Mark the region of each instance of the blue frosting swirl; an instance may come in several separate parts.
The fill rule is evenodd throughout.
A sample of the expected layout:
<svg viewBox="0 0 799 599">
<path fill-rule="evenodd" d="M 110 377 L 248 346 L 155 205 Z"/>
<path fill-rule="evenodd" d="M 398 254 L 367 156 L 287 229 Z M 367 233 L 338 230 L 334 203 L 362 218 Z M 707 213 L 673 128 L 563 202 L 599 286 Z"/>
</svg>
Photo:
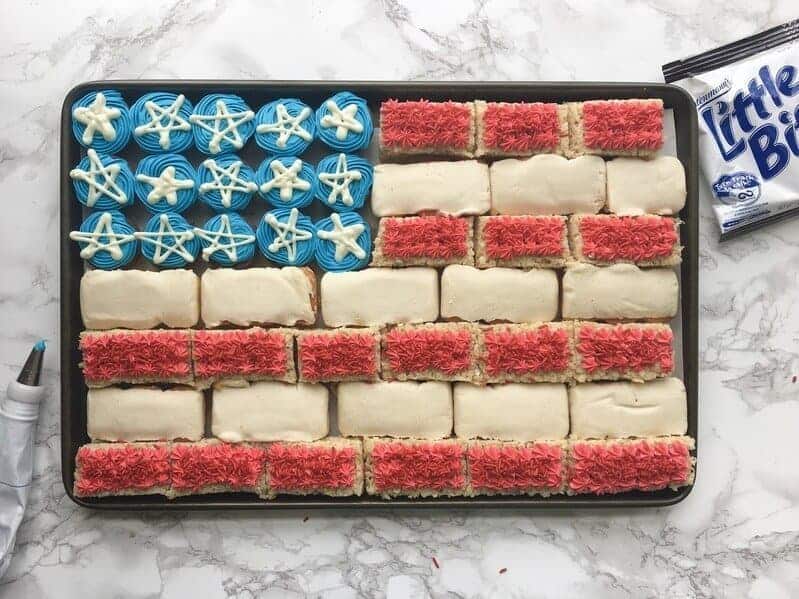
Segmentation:
<svg viewBox="0 0 799 599">
<path fill-rule="evenodd" d="M 302 208 L 308 206 L 313 200 L 316 190 L 316 177 L 313 167 L 295 156 L 280 156 L 264 160 L 256 171 L 255 180 L 258 185 L 260 195 L 276 208 Z"/>
<path fill-rule="evenodd" d="M 334 214 L 315 223 L 317 234 L 316 261 L 321 268 L 327 271 L 338 272 L 363 269 L 369 263 L 372 246 L 370 226 L 361 216 L 353 212 Z M 341 235 L 339 240 L 332 239 L 330 234 L 337 234 Z M 349 245 L 353 242 L 358 245 L 359 251 Z"/>
<path fill-rule="evenodd" d="M 197 174 L 194 168 L 185 157 L 179 154 L 158 154 L 144 157 L 137 165 L 135 176 L 135 189 L 136 195 L 146 209 L 152 213 L 174 212 L 181 213 L 193 205 L 197 197 L 198 187 Z M 168 185 L 163 189 L 158 189 L 160 180 Z"/>
<path fill-rule="evenodd" d="M 199 185 L 199 194 L 200 200 L 216 212 L 237 211 L 245 210 L 258 187 L 255 181 L 255 172 L 236 155 L 229 153 L 206 159 L 199 167 L 197 173 Z"/>
<path fill-rule="evenodd" d="M 136 238 L 140 241 L 142 254 L 155 265 L 164 268 L 180 268 L 193 263 L 200 249 L 200 241 L 194 233 L 193 228 L 183 216 L 173 212 L 167 212 L 152 216 L 145 225 L 145 231 L 135 233 Z"/>
<path fill-rule="evenodd" d="M 82 146 L 95 149 L 98 153 L 113 154 L 119 151 L 127 145 L 132 133 L 132 122 L 129 108 L 118 91 L 112 90 L 102 90 L 89 92 L 74 103 L 71 110 L 73 135 Z"/>
<path fill-rule="evenodd" d="M 229 94 L 210 94 L 203 97 L 196 105 L 193 113 L 190 117 L 195 144 L 200 151 L 206 154 L 215 155 L 222 153 L 239 151 L 255 132 L 254 113 L 240 96 Z"/>
<path fill-rule="evenodd" d="M 202 228 L 194 228 L 195 235 L 200 241 L 203 248 L 202 255 L 204 260 L 214 262 L 222 266 L 228 267 L 251 260 L 254 256 L 256 238 L 252 228 L 241 216 L 234 212 L 215 215 L 205 223 Z"/>
<path fill-rule="evenodd" d="M 260 108 L 255 118 L 256 126 L 255 140 L 258 146 L 273 155 L 284 156 L 296 156 L 302 154 L 312 143 L 317 131 L 315 114 L 305 103 L 295 98 L 281 98 L 267 104 Z"/>
<path fill-rule="evenodd" d="M 130 108 L 133 127 L 133 138 L 142 149 L 150 153 L 173 152 L 182 152 L 189 148 L 194 140 L 189 119 L 194 109 L 193 105 L 183 94 L 179 95 L 167 92 L 152 92 L 140 97 Z"/>
<path fill-rule="evenodd" d="M 352 152 L 366 148 L 370 143 L 373 133 L 373 125 L 369 109 L 365 100 L 347 91 L 342 91 L 325 100 L 316 112 L 316 123 L 319 139 L 335 150 L 345 152 Z M 346 110 L 350 106 L 356 106 L 353 114 L 352 109 Z M 361 131 L 353 130 L 357 126 Z M 340 118 L 344 110 L 343 120 Z"/>
<path fill-rule="evenodd" d="M 115 210 L 127 207 L 133 204 L 135 200 L 134 191 L 134 176 L 128 165 L 127 161 L 119 157 L 100 154 L 89 148 L 88 154 L 70 172 L 76 196 L 79 202 L 90 209 L 101 210 Z"/>
<path fill-rule="evenodd" d="M 357 210 L 363 207 L 372 185 L 373 179 L 373 166 L 365 159 L 354 155 L 341 153 L 327 156 L 318 163 L 316 171 L 316 196 L 323 205 L 338 212 L 345 212 Z"/>
<path fill-rule="evenodd" d="M 310 218 L 301 214 L 296 208 L 282 208 L 267 212 L 261 220 L 256 232 L 259 248 L 262 254 L 269 260 L 284 266 L 304 266 L 313 260 L 316 248 L 316 230 Z"/>
<path fill-rule="evenodd" d="M 70 232 L 70 238 L 78 242 L 81 249 L 81 258 L 88 260 L 91 265 L 98 269 L 109 270 L 121 267 L 131 262 L 137 254 L 138 244 L 135 238 L 135 231 L 119 210 L 100 212 L 93 212 L 81 223 L 79 231 Z"/>
</svg>

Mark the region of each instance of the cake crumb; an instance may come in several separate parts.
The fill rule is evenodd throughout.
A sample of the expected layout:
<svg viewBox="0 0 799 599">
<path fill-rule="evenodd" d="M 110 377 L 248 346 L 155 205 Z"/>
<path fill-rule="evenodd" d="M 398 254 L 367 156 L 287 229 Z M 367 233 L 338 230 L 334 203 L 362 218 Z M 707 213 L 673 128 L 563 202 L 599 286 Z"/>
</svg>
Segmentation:
<svg viewBox="0 0 799 599">
<path fill-rule="evenodd" d="M 794 375 L 792 378 L 792 383 L 796 383 L 797 381 L 797 375 Z"/>
<path fill-rule="evenodd" d="M 435 567 L 438 569 L 440 568 L 439 563 L 435 557 L 431 557 L 432 561 Z"/>
<path fill-rule="evenodd" d="M 507 572 L 507 568 L 504 567 L 499 570 L 499 574 L 503 574 Z"/>
<path fill-rule="evenodd" d="M 305 516 L 303 519 L 303 522 L 307 522 L 309 520 L 309 516 Z"/>
</svg>

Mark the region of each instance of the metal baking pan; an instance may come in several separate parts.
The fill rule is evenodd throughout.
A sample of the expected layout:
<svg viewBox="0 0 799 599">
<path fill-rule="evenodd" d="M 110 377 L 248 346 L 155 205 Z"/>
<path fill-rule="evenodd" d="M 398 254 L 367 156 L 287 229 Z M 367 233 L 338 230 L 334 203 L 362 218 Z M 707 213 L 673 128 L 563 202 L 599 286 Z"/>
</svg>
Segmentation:
<svg viewBox="0 0 799 599">
<path fill-rule="evenodd" d="M 688 411 L 688 434 L 696 440 L 698 428 L 698 175 L 697 116 L 691 97 L 679 87 L 663 84 L 632 83 L 460 82 L 432 83 L 423 82 L 237 81 L 121 80 L 88 82 L 71 89 L 63 102 L 61 121 L 60 196 L 61 439 L 62 477 L 68 497 L 84 507 L 114 510 L 164 510 L 314 508 L 337 507 L 461 507 L 593 508 L 656 507 L 676 504 L 688 495 L 692 487 L 654 492 L 631 492 L 608 496 L 558 495 L 546 498 L 525 496 L 460 498 L 383 499 L 366 495 L 359 497 L 283 496 L 267 501 L 240 492 L 192 496 L 169 500 L 161 496 L 133 496 L 94 498 L 76 498 L 73 493 L 75 458 L 78 448 L 89 441 L 86 431 L 86 389 L 80 369 L 77 342 L 82 326 L 79 302 L 79 282 L 85 268 L 69 232 L 79 227 L 85 211 L 75 198 L 68 172 L 82 157 L 82 149 L 72 135 L 70 108 L 74 101 L 91 90 L 118 89 L 130 105 L 141 95 L 156 90 L 183 93 L 194 102 L 207 93 L 226 92 L 241 95 L 254 110 L 270 100 L 281 97 L 298 97 L 313 107 L 337 91 L 350 90 L 368 100 L 376 126 L 379 103 L 389 98 L 444 100 L 534 101 L 557 102 L 597 99 L 660 98 L 673 115 L 676 153 L 685 168 L 687 180 L 687 201 L 682 213 L 681 240 L 684 250 L 681 268 L 681 311 L 673 325 L 681 331 L 681 343 L 675 348 L 687 391 Z M 255 167 L 264 159 L 264 152 L 251 142 L 238 155 Z M 134 162 L 143 154 L 134 142 L 118 154 Z M 254 198 L 249 210 L 254 215 L 266 211 L 265 204 Z M 189 213 L 190 222 L 203 222 L 211 213 Z M 137 216 L 127 212 L 132 224 L 142 224 L 145 215 Z M 201 160 L 196 150 L 185 152 L 195 165 Z M 140 257 L 129 267 L 148 268 Z M 312 162 L 319 158 L 312 153 L 319 144 L 315 143 L 308 157 Z M 373 162 L 376 150 L 368 156 Z"/>
</svg>

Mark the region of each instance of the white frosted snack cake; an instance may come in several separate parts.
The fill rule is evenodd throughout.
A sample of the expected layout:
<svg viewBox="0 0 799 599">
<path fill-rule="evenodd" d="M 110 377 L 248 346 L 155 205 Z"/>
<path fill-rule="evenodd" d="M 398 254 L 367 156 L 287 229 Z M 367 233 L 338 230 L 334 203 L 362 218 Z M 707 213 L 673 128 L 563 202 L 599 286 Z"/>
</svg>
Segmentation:
<svg viewBox="0 0 799 599">
<path fill-rule="evenodd" d="M 554 320 L 558 311 L 558 280 L 555 271 L 542 269 L 529 271 L 507 268 L 489 268 L 484 270 L 462 265 L 451 265 L 444 269 L 441 278 L 441 317 L 447 319 L 457 319 L 469 321 L 497 322 L 501 321 L 516 322 L 537 322 Z"/>
<path fill-rule="evenodd" d="M 263 498 L 271 499 L 278 495 L 301 495 L 318 494 L 337 497 L 359 495 L 363 493 L 364 477 L 362 441 L 358 439 L 347 439 L 339 437 L 328 437 L 319 441 L 307 442 L 281 442 L 271 443 L 265 447 L 266 460 L 265 475 L 259 493 Z"/>
<path fill-rule="evenodd" d="M 392 323 L 413 323 L 435 321 L 439 314 L 439 290 L 438 273 L 434 268 L 412 267 L 403 269 L 369 268 L 359 271 L 324 274 L 321 279 L 321 306 L 324 323 L 330 327 L 355 326 L 379 326 Z"/>
<path fill-rule="evenodd" d="M 223 330 L 193 330 L 191 334 L 193 370 L 196 378 L 195 383 L 198 387 L 205 388 L 218 381 L 226 382 L 272 380 L 287 382 L 296 382 L 297 378 L 294 360 L 294 333 L 293 329 L 277 328 L 265 329 L 257 327 L 247 329 Z"/>
<path fill-rule="evenodd" d="M 222 268 L 205 270 L 201 278 L 202 304 L 202 319 L 206 327 L 217 327 L 225 323 L 241 326 L 257 324 L 274 324 L 287 326 L 302 325 L 312 325 L 316 319 L 316 277 L 310 268 L 284 267 L 280 268 L 258 268 L 238 269 Z"/>
<path fill-rule="evenodd" d="M 425 100 L 410 101 L 386 100 L 380 104 L 380 155 L 386 158 L 402 156 L 423 155 L 431 155 L 470 157 L 474 155 L 475 139 L 475 102 L 456 102 L 452 101 L 434 102 Z"/>
<path fill-rule="evenodd" d="M 476 100 L 477 144 L 476 155 L 494 157 L 523 156 L 546 153 L 564 154 L 568 152 L 569 137 L 567 108 L 565 104 L 533 102 L 488 102 Z"/>
<path fill-rule="evenodd" d="M 374 328 L 341 328 L 332 330 L 316 329 L 296 332 L 299 381 L 304 382 L 324 382 L 370 380 L 378 380 L 380 372 L 380 331 Z"/>
<path fill-rule="evenodd" d="M 474 264 L 474 218 L 461 218 L 443 215 L 426 215 L 428 216 L 388 217 L 380 219 L 377 235 L 375 239 L 371 265 L 396 267 L 413 266 L 444 266 L 450 264 Z"/>
<path fill-rule="evenodd" d="M 571 255 L 568 241 L 566 217 L 557 215 L 541 216 L 505 215 L 481 217 L 477 218 L 475 263 L 478 268 L 496 267 L 549 268 L 562 268 Z"/>
<path fill-rule="evenodd" d="M 561 383 L 569 381 L 574 375 L 574 352 L 573 323 L 569 321 L 561 322 L 506 324 L 491 325 L 481 327 L 482 338 L 480 364 L 483 382 L 494 383 L 517 382 L 546 382 Z"/>
<path fill-rule="evenodd" d="M 640 266 L 673 266 L 681 263 L 681 249 L 679 234 L 679 221 L 673 218 L 654 215 L 628 216 L 623 217 L 605 214 L 595 215 L 573 215 L 569 220 L 569 237 L 575 260 L 601 265 L 617 263 L 631 263 Z"/>
<path fill-rule="evenodd" d="M 114 329 L 106 331 L 82 331 L 78 344 L 82 359 L 80 366 L 87 386 L 91 388 L 102 387 L 122 383 L 144 384 L 155 383 L 192 384 L 194 379 L 191 356 L 191 330 L 139 330 Z"/>
<path fill-rule="evenodd" d="M 437 213 L 455 216 L 477 215 L 487 213 L 491 206 L 491 197 L 488 166 L 473 160 L 397 164 L 379 164 L 375 166 L 371 205 L 373 214 L 378 217 L 412 215 L 423 213 Z"/>
<path fill-rule="evenodd" d="M 139 386 L 124 389 L 116 387 L 89 390 L 87 396 L 87 434 L 94 441 L 167 441 L 180 439 L 194 441 L 201 439 L 204 432 L 204 400 L 201 392 L 190 389 L 173 389 L 165 390 Z"/>
<path fill-rule="evenodd" d="M 540 495 L 545 497 L 563 492 L 567 474 L 567 442 L 562 440 L 544 440 L 525 442 L 486 440 L 472 440 L 467 442 L 467 464 L 468 484 L 464 494 L 468 496 L 487 495 Z"/>
<path fill-rule="evenodd" d="M 212 432 L 215 437 L 233 443 L 252 441 L 311 441 L 325 437 L 329 432 L 328 413 L 328 389 L 322 385 L 302 383 L 294 384 L 267 381 L 254 383 L 242 387 L 214 386 L 212 398 Z"/>
<path fill-rule="evenodd" d="M 567 319 L 624 320 L 665 320 L 674 317 L 677 313 L 679 294 L 678 280 L 675 272 L 665 268 L 642 269 L 630 264 L 616 264 L 605 268 L 585 263 L 573 263 L 567 266 L 563 279 L 562 316 Z"/>
<path fill-rule="evenodd" d="M 480 381 L 481 332 L 479 328 L 471 323 L 427 323 L 418 325 L 399 325 L 384 332 L 382 336 L 382 377 L 388 380 L 429 380 L 452 381 Z"/>
<path fill-rule="evenodd" d="M 367 493 L 389 499 L 396 496 L 421 497 L 456 496 L 464 494 L 467 484 L 466 443 L 456 439 L 437 440 L 366 438 L 364 442 L 365 468 L 365 481 Z"/>
<path fill-rule="evenodd" d="M 569 410 L 571 425 L 570 438 L 595 438 L 593 439 L 682 435 L 687 432 L 687 406 L 686 391 L 682 381 L 676 378 L 664 378 L 644 383 L 620 382 L 588 383 L 575 385 L 569 389 Z"/>
<path fill-rule="evenodd" d="M 674 368 L 673 332 L 668 324 L 654 323 L 628 323 L 606 324 L 594 322 L 576 321 L 574 325 L 574 365 L 573 376 L 579 382 L 598 380 L 610 380 L 627 379 L 639 382 L 670 375 Z"/>
<path fill-rule="evenodd" d="M 155 272 L 136 270 L 120 270 L 114 271 L 90 270 L 82 276 L 80 286 L 80 301 L 82 318 L 86 329 L 111 329 L 115 328 L 146 329 L 162 325 L 174 328 L 184 328 L 196 325 L 199 317 L 199 279 L 192 271 L 179 269 Z"/>
<path fill-rule="evenodd" d="M 171 443 L 170 448 L 170 466 L 171 482 L 169 494 L 170 498 L 189 495 L 230 492 L 258 493 L 263 486 L 266 466 L 266 450 L 264 446 L 245 443 L 225 443 L 215 439 L 204 439 L 195 443 Z"/>
<path fill-rule="evenodd" d="M 494 162 L 490 167 L 492 214 L 525 215 L 565 215 L 575 213 L 597 213 L 604 207 L 606 198 L 606 168 L 604 159 L 597 156 L 583 156 L 571 160 L 555 154 L 543 154 L 524 159 L 507 159 Z"/>
<path fill-rule="evenodd" d="M 650 160 L 644 160 L 632 158 L 617 158 L 607 163 L 607 207 L 610 212 L 619 215 L 639 215 L 644 214 L 677 215 L 684 206 L 686 199 L 686 182 L 684 169 L 679 159 L 673 156 L 660 156 Z"/>
<path fill-rule="evenodd" d="M 441 439 L 451 435 L 453 422 L 452 391 L 450 384 L 438 381 L 418 382 L 381 381 L 377 382 L 350 382 L 340 383 L 337 388 L 338 429 L 341 434 L 348 437 L 363 436 L 432 439 Z"/>
<path fill-rule="evenodd" d="M 663 102 L 659 99 L 625 99 L 623 100 L 596 100 L 568 103 L 568 111 L 570 146 L 570 155 L 596 154 L 604 156 L 628 156 L 651 157 L 663 146 Z"/>
<path fill-rule="evenodd" d="M 460 438 L 517 441 L 555 440 L 566 438 L 569 431 L 569 413 L 566 386 L 562 384 L 545 383 L 529 384 L 508 384 L 481 386 L 465 383 L 455 383 L 453 387 L 455 435 Z"/>
</svg>

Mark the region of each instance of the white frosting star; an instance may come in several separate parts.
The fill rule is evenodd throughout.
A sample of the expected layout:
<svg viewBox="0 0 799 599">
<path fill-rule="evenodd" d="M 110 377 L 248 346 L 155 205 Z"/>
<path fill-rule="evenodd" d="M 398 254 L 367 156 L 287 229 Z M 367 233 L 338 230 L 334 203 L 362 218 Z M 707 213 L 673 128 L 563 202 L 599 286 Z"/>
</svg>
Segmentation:
<svg viewBox="0 0 799 599">
<path fill-rule="evenodd" d="M 220 217 L 220 222 L 217 230 L 207 230 L 195 227 L 194 232 L 196 236 L 205 241 L 210 242 L 208 246 L 203 248 L 202 255 L 207 262 L 215 251 L 221 251 L 225 253 L 230 261 L 236 262 L 238 258 L 237 253 L 237 248 L 243 246 L 254 243 L 256 239 L 254 235 L 233 233 L 228 215 L 223 213 Z M 221 239 L 227 239 L 227 242 L 222 242 Z"/>
<path fill-rule="evenodd" d="M 192 230 L 175 231 L 170 222 L 167 214 L 161 214 L 159 220 L 159 228 L 157 232 L 148 232 L 144 231 L 134 233 L 135 238 L 140 240 L 144 243 L 151 243 L 155 246 L 155 250 L 152 260 L 154 264 L 158 265 L 164 262 L 170 255 L 175 254 L 179 256 L 189 263 L 194 262 L 194 257 L 185 247 L 185 243 L 193 239 L 195 235 Z M 165 237 L 174 241 L 171 245 L 163 241 Z"/>
<path fill-rule="evenodd" d="M 149 133 L 157 133 L 159 136 L 159 144 L 162 149 L 166 150 L 170 148 L 171 142 L 170 135 L 172 131 L 189 131 L 191 127 L 187 121 L 180 116 L 179 112 L 182 107 L 186 97 L 180 93 L 170 105 L 166 107 L 162 107 L 152 101 L 146 101 L 144 107 L 151 119 L 150 122 L 135 128 L 134 133 L 137 137 Z"/>
<path fill-rule="evenodd" d="M 107 196 L 121 205 L 126 204 L 129 198 L 116 183 L 116 179 L 121 170 L 121 165 L 115 164 L 103 165 L 98 155 L 93 149 L 89 149 L 87 153 L 90 167 L 88 171 L 77 168 L 70 170 L 70 178 L 82 181 L 89 185 L 86 204 L 89 208 L 93 208 L 98 198 L 102 196 Z M 97 178 L 102 176 L 102 182 Z"/>
<path fill-rule="evenodd" d="M 296 117 L 292 117 L 284 105 L 280 103 L 275 107 L 277 120 L 272 123 L 265 123 L 259 124 L 256 128 L 256 133 L 279 133 L 275 144 L 281 148 L 285 148 L 291 136 L 296 135 L 307 142 L 311 141 L 313 138 L 312 134 L 301 126 L 301 123 L 311 115 L 311 109 L 305 106 Z"/>
<path fill-rule="evenodd" d="M 347 226 L 343 226 L 339 214 L 333 213 L 330 218 L 334 226 L 334 231 L 320 230 L 316 232 L 320 239 L 332 241 L 335 246 L 335 253 L 334 258 L 336 262 L 341 262 L 351 252 L 356 258 L 361 259 L 366 258 L 366 252 L 357 242 L 358 237 L 362 234 L 365 229 L 364 225 L 360 223 Z"/>
<path fill-rule="evenodd" d="M 137 174 L 136 179 L 152 186 L 152 190 L 148 193 L 147 200 L 148 204 L 156 204 L 161 198 L 165 198 L 168 204 L 173 207 L 177 202 L 177 191 L 184 189 L 189 189 L 194 187 L 194 181 L 189 179 L 177 179 L 175 175 L 176 171 L 175 166 L 168 166 L 156 177 L 141 174 Z"/>
<path fill-rule="evenodd" d="M 202 194 L 209 191 L 219 191 L 221 198 L 222 207 L 229 208 L 232 203 L 232 193 L 239 192 L 251 193 L 257 190 L 257 185 L 252 182 L 243 180 L 239 175 L 243 163 L 240 161 L 235 161 L 226 167 L 219 166 L 214 159 L 207 159 L 202 163 L 211 173 L 213 180 L 212 182 L 206 182 L 201 184 L 199 190 Z"/>
<path fill-rule="evenodd" d="M 107 250 L 113 259 L 118 260 L 122 258 L 123 254 L 121 246 L 134 240 L 135 238 L 134 234 L 116 233 L 112 227 L 112 215 L 108 212 L 103 212 L 99 218 L 92 232 L 75 231 L 69 232 L 70 239 L 82 243 L 88 244 L 80 251 L 80 257 L 84 259 L 91 259 L 98 251 Z M 100 241 L 103 238 L 107 238 L 105 242 Z"/>
<path fill-rule="evenodd" d="M 110 120 L 119 118 L 121 113 L 120 109 L 106 106 L 106 98 L 102 92 L 98 92 L 94 100 L 90 105 L 85 107 L 81 106 L 77 107 L 73 110 L 73 117 L 79 122 L 85 125 L 85 129 L 82 136 L 83 143 L 87 145 L 91 143 L 95 132 L 99 132 L 104 139 L 109 142 L 116 138 L 116 131 Z"/>
<path fill-rule="evenodd" d="M 212 134 L 208 145 L 211 153 L 219 153 L 221 149 L 221 141 L 228 141 L 234 148 L 239 149 L 245 144 L 238 130 L 238 126 L 252 120 L 255 116 L 253 112 L 249 110 L 237 112 L 229 112 L 224 101 L 220 99 L 216 101 L 216 109 L 213 115 L 192 114 L 189 121 Z M 212 122 L 212 126 L 208 125 L 206 121 Z"/>
<path fill-rule="evenodd" d="M 311 183 L 299 177 L 302 166 L 302 160 L 296 159 L 291 166 L 287 167 L 279 160 L 273 160 L 269 166 L 272 171 L 273 175 L 272 179 L 262 184 L 260 188 L 262 193 L 266 193 L 274 188 L 280 188 L 280 199 L 286 201 L 290 201 L 294 190 L 306 191 L 310 189 Z"/>
<path fill-rule="evenodd" d="M 336 138 L 340 140 L 346 139 L 350 131 L 357 133 L 363 132 L 363 124 L 357 120 L 356 116 L 358 109 L 358 105 L 353 103 L 341 108 L 332 100 L 327 100 L 325 105 L 329 112 L 320 121 L 320 125 L 324 128 L 336 127 Z"/>
<path fill-rule="evenodd" d="M 269 252 L 277 253 L 280 249 L 286 248 L 288 261 L 293 264 L 296 260 L 297 248 L 297 242 L 310 240 L 313 237 L 311 232 L 298 228 L 296 224 L 299 216 L 299 212 L 296 208 L 292 208 L 289 215 L 287 222 L 282 223 L 271 213 L 267 213 L 264 218 L 265 222 L 274 230 L 277 236 L 268 247 Z"/>
<path fill-rule="evenodd" d="M 329 186 L 331 190 L 327 198 L 327 203 L 331 205 L 335 204 L 339 196 L 341 196 L 341 202 L 346 206 L 352 206 L 354 201 L 349 189 L 349 186 L 352 181 L 360 181 L 362 177 L 361 171 L 355 170 L 348 170 L 348 166 L 346 154 L 340 153 L 337 161 L 336 170 L 332 173 L 328 173 L 324 172 L 319 174 L 319 180 Z"/>
</svg>

